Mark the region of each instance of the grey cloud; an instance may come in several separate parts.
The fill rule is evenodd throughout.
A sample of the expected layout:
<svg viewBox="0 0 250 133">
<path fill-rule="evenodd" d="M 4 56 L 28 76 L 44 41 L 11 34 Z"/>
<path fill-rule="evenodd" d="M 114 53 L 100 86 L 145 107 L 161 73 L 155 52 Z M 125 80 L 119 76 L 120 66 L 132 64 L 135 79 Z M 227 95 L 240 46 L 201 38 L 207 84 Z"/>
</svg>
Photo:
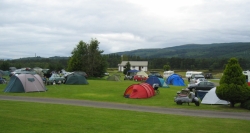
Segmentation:
<svg viewBox="0 0 250 133">
<path fill-rule="evenodd" d="M 87 0 L 56 0 L 34 1 L 30 0 L 24 1 L 14 0 L 10 1 L 4 0 L 0 2 L 0 43 L 1 51 L 0 58 L 4 58 L 8 57 L 15 58 L 27 57 L 36 55 L 44 57 L 59 56 L 71 56 L 71 52 L 81 39 L 88 43 L 92 38 L 96 38 L 100 43 L 99 47 L 107 54 L 116 52 L 146 48 L 162 48 L 175 46 L 192 43 L 206 44 L 210 43 L 239 42 L 245 42 L 250 41 L 250 25 L 249 21 L 250 14 L 249 10 L 250 6 L 250 2 L 246 0 L 225 0 L 217 1 L 197 0 L 198 3 L 184 5 L 176 8 L 170 6 L 178 6 L 172 1 L 155 0 L 155 3 L 159 5 L 159 9 L 152 2 L 153 6 L 144 6 L 145 2 L 137 4 L 128 0 L 97 0 L 93 1 Z M 181 3 L 185 3 L 185 0 L 180 0 Z"/>
</svg>

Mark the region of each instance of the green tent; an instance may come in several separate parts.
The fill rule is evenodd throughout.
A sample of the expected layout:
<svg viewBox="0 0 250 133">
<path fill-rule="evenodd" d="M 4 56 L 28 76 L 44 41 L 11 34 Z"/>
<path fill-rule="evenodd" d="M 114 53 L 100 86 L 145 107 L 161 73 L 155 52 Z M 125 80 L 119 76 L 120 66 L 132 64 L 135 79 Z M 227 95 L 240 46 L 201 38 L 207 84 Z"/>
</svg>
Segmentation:
<svg viewBox="0 0 250 133">
<path fill-rule="evenodd" d="M 117 75 L 115 74 L 110 76 L 106 79 L 109 81 L 120 81 L 120 75 Z"/>
<path fill-rule="evenodd" d="M 80 85 L 89 84 L 84 76 L 80 74 L 75 73 L 67 75 L 65 84 L 72 85 Z"/>
<path fill-rule="evenodd" d="M 170 88 L 168 84 L 167 85 L 165 81 L 162 86 L 162 88 Z"/>
</svg>

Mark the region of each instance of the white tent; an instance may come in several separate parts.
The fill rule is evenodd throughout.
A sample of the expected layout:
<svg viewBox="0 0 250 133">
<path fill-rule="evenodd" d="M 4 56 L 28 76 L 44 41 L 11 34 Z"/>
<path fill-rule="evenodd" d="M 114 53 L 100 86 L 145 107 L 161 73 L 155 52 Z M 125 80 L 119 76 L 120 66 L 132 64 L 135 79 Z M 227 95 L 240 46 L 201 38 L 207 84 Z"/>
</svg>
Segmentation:
<svg viewBox="0 0 250 133">
<path fill-rule="evenodd" d="M 148 78 L 148 74 L 147 73 L 143 71 L 140 71 L 135 74 L 137 75 L 142 75 Z"/>
<path fill-rule="evenodd" d="M 204 104 L 229 104 L 229 102 L 224 100 L 219 99 L 216 94 L 215 91 L 216 91 L 216 87 L 213 88 L 209 91 L 208 92 L 204 97 L 201 103 Z"/>
</svg>

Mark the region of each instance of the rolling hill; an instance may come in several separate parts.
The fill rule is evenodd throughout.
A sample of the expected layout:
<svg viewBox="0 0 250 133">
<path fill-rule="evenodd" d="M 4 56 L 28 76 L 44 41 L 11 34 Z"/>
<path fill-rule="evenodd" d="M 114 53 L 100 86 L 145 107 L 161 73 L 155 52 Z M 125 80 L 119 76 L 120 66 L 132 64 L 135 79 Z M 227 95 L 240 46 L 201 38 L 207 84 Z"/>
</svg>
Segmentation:
<svg viewBox="0 0 250 133">
<path fill-rule="evenodd" d="M 122 55 L 139 56 L 142 58 L 168 58 L 172 57 L 189 58 L 229 58 L 233 57 L 240 58 L 250 58 L 250 42 L 236 42 L 232 43 L 224 43 L 204 44 L 188 44 L 179 46 L 163 48 L 142 49 L 113 53 L 114 54 Z"/>
</svg>

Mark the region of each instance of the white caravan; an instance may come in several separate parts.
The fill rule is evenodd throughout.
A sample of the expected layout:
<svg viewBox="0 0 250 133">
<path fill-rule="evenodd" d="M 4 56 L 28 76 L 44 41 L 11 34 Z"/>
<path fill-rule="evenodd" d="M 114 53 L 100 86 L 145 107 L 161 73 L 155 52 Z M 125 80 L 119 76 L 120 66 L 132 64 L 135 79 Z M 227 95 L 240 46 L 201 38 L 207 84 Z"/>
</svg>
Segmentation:
<svg viewBox="0 0 250 133">
<path fill-rule="evenodd" d="M 174 74 L 174 71 L 164 71 L 163 73 L 163 77 L 166 78 L 167 78 L 171 75 Z"/>
<path fill-rule="evenodd" d="M 187 71 L 186 74 L 186 78 L 192 78 L 190 77 L 194 74 L 204 75 L 203 74 L 202 72 L 194 71 Z"/>
<path fill-rule="evenodd" d="M 246 81 L 250 87 L 250 71 L 248 69 L 247 71 L 243 71 L 243 74 L 246 75 Z"/>
</svg>

